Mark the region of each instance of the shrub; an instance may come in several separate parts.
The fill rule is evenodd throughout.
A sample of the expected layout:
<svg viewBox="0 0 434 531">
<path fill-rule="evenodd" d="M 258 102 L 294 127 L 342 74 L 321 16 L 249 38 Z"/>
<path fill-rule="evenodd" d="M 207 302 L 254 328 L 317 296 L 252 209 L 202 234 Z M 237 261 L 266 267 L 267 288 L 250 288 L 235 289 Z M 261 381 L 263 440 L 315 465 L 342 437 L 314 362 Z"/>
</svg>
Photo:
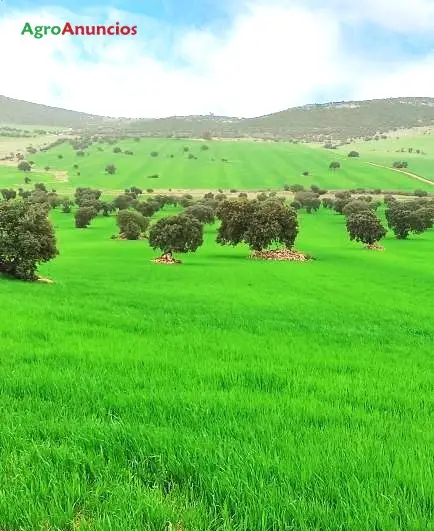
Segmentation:
<svg viewBox="0 0 434 531">
<path fill-rule="evenodd" d="M 0 191 L 4 199 L 4 200 L 8 201 L 12 199 L 15 199 L 17 195 L 17 193 L 15 190 L 11 189 L 1 189 Z"/>
<path fill-rule="evenodd" d="M 116 173 L 117 169 L 115 165 L 113 164 L 109 164 L 105 167 L 105 171 L 110 175 L 112 175 Z"/>
<path fill-rule="evenodd" d="M 113 204 L 115 208 L 121 210 L 125 210 L 131 207 L 133 202 L 135 198 L 134 194 L 125 193 L 118 196 L 114 199 Z"/>
<path fill-rule="evenodd" d="M 353 150 L 348 153 L 348 157 L 353 158 L 360 157 L 359 152 Z"/>
<path fill-rule="evenodd" d="M 78 187 L 75 191 L 74 198 L 75 196 L 75 203 L 79 206 L 95 206 L 98 202 L 98 201 L 101 196 L 102 192 L 101 190 L 93 189 L 86 187 Z"/>
<path fill-rule="evenodd" d="M 112 212 L 116 210 L 115 206 L 114 206 L 113 202 L 100 201 L 99 207 L 104 217 L 108 217 Z"/>
<path fill-rule="evenodd" d="M 199 220 L 201 223 L 210 224 L 214 223 L 215 219 L 214 211 L 211 207 L 204 204 L 197 203 L 186 208 L 184 212 L 189 215 Z"/>
<path fill-rule="evenodd" d="M 47 189 L 44 183 L 35 183 L 34 185 L 34 189 L 37 190 L 45 192 L 47 192 Z"/>
<path fill-rule="evenodd" d="M 122 152 L 121 148 L 117 146 L 115 148 L 114 146 L 113 153 L 117 154 Z"/>
<path fill-rule="evenodd" d="M 62 212 L 66 214 L 70 213 L 72 209 L 73 203 L 70 199 L 66 198 L 65 198 L 60 201 L 60 204 L 62 208 Z"/>
<path fill-rule="evenodd" d="M 312 211 L 316 211 L 320 208 L 321 204 L 321 200 L 319 198 L 318 194 L 311 192 L 303 191 L 295 193 L 295 201 L 299 203 L 302 207 L 306 209 L 307 213 L 311 213 Z"/>
<path fill-rule="evenodd" d="M 392 167 L 398 169 L 403 169 L 408 167 L 408 163 L 405 161 L 394 161 Z"/>
<path fill-rule="evenodd" d="M 340 162 L 336 161 L 334 161 L 330 163 L 329 168 L 330 169 L 335 170 L 340 168 L 341 166 Z"/>
<path fill-rule="evenodd" d="M 322 203 L 323 207 L 330 209 L 332 209 L 334 206 L 334 201 L 332 198 L 328 197 L 322 199 Z"/>
<path fill-rule="evenodd" d="M 161 207 L 162 206 L 160 202 L 159 202 L 154 199 L 143 202 L 138 202 L 135 206 L 136 210 L 144 216 L 148 217 L 152 217 L 155 213 L 159 211 Z"/>
<path fill-rule="evenodd" d="M 411 232 L 417 234 L 419 234 L 432 227 L 433 211 L 427 216 L 427 212 L 423 210 L 417 201 L 402 202 L 395 201 L 389 203 L 389 207 L 386 211 L 386 217 L 389 226 L 393 231 L 398 239 L 406 239 Z"/>
<path fill-rule="evenodd" d="M 350 191 L 340 191 L 342 192 L 337 192 L 335 193 L 335 197 L 338 199 L 351 199 L 351 195 L 352 195 Z"/>
<path fill-rule="evenodd" d="M 131 240 L 135 240 L 139 239 L 141 235 L 147 228 L 149 224 L 149 219 L 143 216 L 143 215 L 136 211 L 120 210 L 116 217 L 117 223 L 119 227 L 120 232 L 126 239 Z"/>
<path fill-rule="evenodd" d="M 350 216 L 350 215 L 358 213 L 367 211 L 371 211 L 371 206 L 367 201 L 363 200 L 352 200 L 347 203 L 342 209 L 342 213 L 346 216 Z"/>
<path fill-rule="evenodd" d="M 18 170 L 26 172 L 30 172 L 31 170 L 31 165 L 26 161 L 22 161 L 17 165 Z"/>
<path fill-rule="evenodd" d="M 424 197 L 428 196 L 428 192 L 424 190 L 418 189 L 413 192 L 414 197 L 415 196 L 420 197 Z"/>
<path fill-rule="evenodd" d="M 151 157 L 158 157 L 159 155 L 160 154 L 156 151 L 152 151 L 150 154 Z"/>
<path fill-rule="evenodd" d="M 93 207 L 87 206 L 83 206 L 78 209 L 75 214 L 75 224 L 76 228 L 87 228 L 90 224 L 92 220 L 97 216 L 97 211 Z"/>
</svg>

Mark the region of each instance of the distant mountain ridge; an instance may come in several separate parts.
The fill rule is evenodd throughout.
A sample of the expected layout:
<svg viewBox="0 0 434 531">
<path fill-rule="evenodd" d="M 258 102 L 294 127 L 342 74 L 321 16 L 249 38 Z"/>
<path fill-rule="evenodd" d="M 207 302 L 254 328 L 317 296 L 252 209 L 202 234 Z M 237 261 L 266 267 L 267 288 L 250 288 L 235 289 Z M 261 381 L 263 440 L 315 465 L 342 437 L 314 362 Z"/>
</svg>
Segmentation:
<svg viewBox="0 0 434 531">
<path fill-rule="evenodd" d="M 346 140 L 380 134 L 396 129 L 434 125 L 434 98 L 423 97 L 411 98 L 406 97 L 360 101 L 346 101 L 304 105 L 254 118 L 242 118 L 208 115 L 175 116 L 166 118 L 146 119 L 132 119 L 104 117 L 22 101 L 0 96 L 0 123 L 27 125 L 53 126 L 93 131 L 102 134 L 117 134 L 143 136 L 168 136 L 191 137 L 209 136 L 228 138 L 243 138 L 248 137 L 276 139 L 294 139 L 308 141 Z"/>
<path fill-rule="evenodd" d="M 48 106 L 15 99 L 0 95 L 0 124 L 25 125 L 33 125 L 63 127 L 78 127 L 84 124 L 91 123 L 100 122 L 107 119 L 103 117 L 75 111 Z"/>
</svg>

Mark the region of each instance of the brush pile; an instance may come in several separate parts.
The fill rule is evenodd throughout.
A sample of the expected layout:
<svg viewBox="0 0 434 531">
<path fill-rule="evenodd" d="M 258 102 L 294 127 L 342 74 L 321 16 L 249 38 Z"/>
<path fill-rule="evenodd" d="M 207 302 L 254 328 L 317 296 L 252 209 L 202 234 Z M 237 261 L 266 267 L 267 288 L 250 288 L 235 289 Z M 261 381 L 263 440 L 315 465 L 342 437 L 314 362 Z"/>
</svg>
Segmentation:
<svg viewBox="0 0 434 531">
<path fill-rule="evenodd" d="M 173 264 L 182 264 L 181 260 L 176 259 L 169 253 L 165 253 L 159 257 L 152 260 L 153 263 L 162 264 L 172 265 Z"/>
<path fill-rule="evenodd" d="M 254 251 L 250 254 L 250 258 L 255 259 L 267 260 L 282 261 L 301 261 L 305 262 L 313 259 L 313 257 L 300 251 L 293 250 L 287 249 L 272 249 L 274 250 Z"/>
<path fill-rule="evenodd" d="M 384 247 L 376 243 L 372 244 L 369 244 L 364 247 L 369 250 L 384 251 L 385 249 Z"/>
<path fill-rule="evenodd" d="M 132 240 L 127 237 L 124 233 L 121 233 L 113 235 L 111 237 L 112 240 L 123 241 L 133 241 L 146 240 L 147 238 L 145 236 L 141 235 L 135 240 Z"/>
</svg>

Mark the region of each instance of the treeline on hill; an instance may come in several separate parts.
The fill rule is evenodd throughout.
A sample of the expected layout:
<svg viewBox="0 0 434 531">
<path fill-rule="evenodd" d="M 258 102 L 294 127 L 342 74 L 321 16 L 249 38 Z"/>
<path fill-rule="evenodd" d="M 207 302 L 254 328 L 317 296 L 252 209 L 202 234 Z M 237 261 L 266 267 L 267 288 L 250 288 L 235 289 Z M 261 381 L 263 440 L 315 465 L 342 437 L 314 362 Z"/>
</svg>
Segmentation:
<svg viewBox="0 0 434 531">
<path fill-rule="evenodd" d="M 0 136 L 4 137 L 19 138 L 29 138 L 48 134 L 47 130 L 42 129 L 38 129 L 30 130 L 5 126 L 0 126 Z"/>
<path fill-rule="evenodd" d="M 259 117 L 243 119 L 231 117 L 209 116 L 196 116 L 174 117 L 152 120 L 113 121 L 95 124 L 95 129 L 99 134 L 153 137 L 199 138 L 206 132 L 209 138 L 245 138 L 295 140 L 302 142 L 342 142 L 347 143 L 354 139 L 364 138 L 368 140 L 384 138 L 385 133 L 402 129 L 434 125 L 434 100 L 429 98 L 397 98 L 391 99 L 348 102 L 337 102 L 309 105 L 293 108 Z"/>
<path fill-rule="evenodd" d="M 53 126 L 61 128 L 66 127 L 81 127 L 86 124 L 90 124 L 104 121 L 103 117 L 48 106 L 14 99 L 0 95 L 0 115 L 2 123 L 11 124 L 45 126 Z"/>
<path fill-rule="evenodd" d="M 78 132 L 89 132 L 102 135 L 127 136 L 197 138 L 205 133 L 210 137 L 276 139 L 296 139 L 300 141 L 346 141 L 353 138 L 374 137 L 392 130 L 434 125 L 434 100 L 430 98 L 395 98 L 361 101 L 335 102 L 302 106 L 254 118 L 241 118 L 209 115 L 205 116 L 176 116 L 160 119 L 113 119 L 25 102 L 0 96 L 0 115 L 4 123 L 13 124 L 22 124 L 45 125 L 74 128 Z"/>
<path fill-rule="evenodd" d="M 77 188 L 73 199 L 59 196 L 55 190 L 48 191 L 44 184 L 36 183 L 32 190 L 1 189 L 0 212 L 0 271 L 14 277 L 27 280 L 36 280 L 37 264 L 53 259 L 57 254 L 55 234 L 49 218 L 50 209 L 60 208 L 67 215 L 74 209 L 75 226 L 79 229 L 87 228 L 95 217 L 115 214 L 119 232 L 113 239 L 132 240 L 147 239 L 151 248 L 160 250 L 162 254 L 156 261 L 167 263 L 177 263 L 172 254 L 194 252 L 203 244 L 203 225 L 219 221 L 216 242 L 222 245 L 247 244 L 255 258 L 298 260 L 308 260 L 311 256 L 292 250 L 299 231 L 297 211 L 303 209 L 311 215 L 321 208 L 331 209 L 346 218 L 346 226 L 350 239 L 361 242 L 371 249 L 380 249 L 378 242 L 385 236 L 387 231 L 376 212 L 383 201 L 368 194 L 357 195 L 349 191 L 336 192 L 332 198 L 323 190 L 301 190 L 298 185 L 291 205 L 275 192 L 258 194 L 253 200 L 241 191 L 238 197 L 229 199 L 222 193 L 208 193 L 201 199 L 195 201 L 189 193 L 182 196 L 157 194 L 142 200 L 143 190 L 133 186 L 111 201 L 104 201 L 100 190 L 89 188 Z M 384 195 L 385 215 L 389 229 L 400 239 L 406 239 L 411 233 L 419 234 L 433 227 L 434 219 L 434 197 L 424 197 L 408 200 L 399 200 L 391 195 Z M 155 222 L 150 219 L 166 205 L 176 205 L 184 208 L 180 214 L 163 217 Z"/>
</svg>

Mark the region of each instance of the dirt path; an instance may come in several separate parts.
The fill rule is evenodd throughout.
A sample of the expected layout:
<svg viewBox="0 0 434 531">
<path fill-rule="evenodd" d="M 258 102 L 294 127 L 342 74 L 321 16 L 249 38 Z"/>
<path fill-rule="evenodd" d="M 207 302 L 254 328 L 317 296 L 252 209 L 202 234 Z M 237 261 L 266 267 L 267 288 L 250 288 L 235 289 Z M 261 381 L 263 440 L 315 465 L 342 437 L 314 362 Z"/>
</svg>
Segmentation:
<svg viewBox="0 0 434 531">
<path fill-rule="evenodd" d="M 371 162 L 366 162 L 366 164 L 372 165 L 378 167 L 391 170 L 397 172 L 401 173 L 413 178 L 430 185 L 434 186 L 434 182 L 430 180 L 417 175 L 413 173 L 407 171 L 378 164 Z"/>
</svg>

